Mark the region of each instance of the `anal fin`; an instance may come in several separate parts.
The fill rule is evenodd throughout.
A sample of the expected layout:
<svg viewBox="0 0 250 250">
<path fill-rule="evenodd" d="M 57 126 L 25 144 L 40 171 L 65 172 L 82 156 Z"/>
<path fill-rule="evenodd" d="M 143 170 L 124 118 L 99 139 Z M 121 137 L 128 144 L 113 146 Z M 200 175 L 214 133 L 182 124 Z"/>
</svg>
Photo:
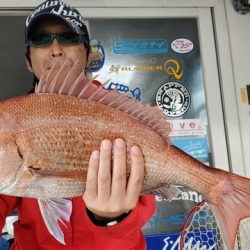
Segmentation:
<svg viewBox="0 0 250 250">
<path fill-rule="evenodd" d="M 72 211 L 72 201 L 68 199 L 58 198 L 55 198 L 51 199 L 38 199 L 38 202 L 41 213 L 46 226 L 51 235 L 52 235 L 61 243 L 65 245 L 64 237 L 63 232 L 58 222 L 59 221 L 66 227 L 65 223 L 64 225 L 64 221 L 65 221 L 69 222 Z"/>
</svg>

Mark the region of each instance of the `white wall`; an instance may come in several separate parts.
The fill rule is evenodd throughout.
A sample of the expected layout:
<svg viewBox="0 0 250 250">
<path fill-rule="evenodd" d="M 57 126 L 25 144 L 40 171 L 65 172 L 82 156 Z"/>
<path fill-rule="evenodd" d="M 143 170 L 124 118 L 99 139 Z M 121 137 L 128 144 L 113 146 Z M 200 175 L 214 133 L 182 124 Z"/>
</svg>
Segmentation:
<svg viewBox="0 0 250 250">
<path fill-rule="evenodd" d="M 246 89 L 246 85 L 250 85 L 250 13 L 243 15 L 237 13 L 233 8 L 230 0 L 225 0 L 227 18 L 232 57 L 234 79 L 235 81 L 235 91 L 237 103 L 241 132 L 243 153 L 246 176 L 250 177 L 250 107 L 247 102 L 243 102 L 241 97 L 240 90 L 242 88 Z"/>
</svg>

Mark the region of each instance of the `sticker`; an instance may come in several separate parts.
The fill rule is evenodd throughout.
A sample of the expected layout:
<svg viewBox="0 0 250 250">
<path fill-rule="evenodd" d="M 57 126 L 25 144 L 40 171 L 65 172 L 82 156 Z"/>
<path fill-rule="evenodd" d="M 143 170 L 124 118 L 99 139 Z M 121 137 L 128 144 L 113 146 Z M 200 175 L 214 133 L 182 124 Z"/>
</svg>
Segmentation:
<svg viewBox="0 0 250 250">
<path fill-rule="evenodd" d="M 247 93 L 245 88 L 240 88 L 241 101 L 244 103 L 247 103 L 248 102 L 248 98 Z"/>
<path fill-rule="evenodd" d="M 156 96 L 156 103 L 159 108 L 163 111 L 163 113 L 170 117 L 177 117 L 182 115 L 186 113 L 190 106 L 191 102 L 191 97 L 187 89 L 182 84 L 175 82 L 170 82 L 163 84 L 158 90 Z"/>
<path fill-rule="evenodd" d="M 116 89 L 118 92 L 123 93 L 127 93 L 128 91 L 128 96 L 134 97 L 136 99 L 134 100 L 140 101 L 141 99 L 141 92 L 140 88 L 137 87 L 132 90 L 127 86 L 122 84 L 111 82 L 108 88 L 109 89 Z"/>
<path fill-rule="evenodd" d="M 170 123 L 172 131 L 171 130 L 170 136 L 172 137 L 177 136 L 175 137 L 184 136 L 205 136 L 206 134 L 206 130 L 204 124 L 201 119 L 184 119 L 180 120 L 168 120 L 169 124 Z"/>
<path fill-rule="evenodd" d="M 141 66 L 127 66 L 115 65 L 111 65 L 109 69 L 109 73 L 117 73 L 115 74 L 121 73 L 135 71 L 143 72 L 150 71 L 160 71 L 164 70 L 163 66 L 154 65 L 150 66 L 149 65 Z"/>
<path fill-rule="evenodd" d="M 127 39 L 125 40 L 114 40 L 113 43 L 113 49 L 114 53 L 119 54 L 158 54 L 167 53 L 168 51 L 168 44 L 166 39 Z"/>
<path fill-rule="evenodd" d="M 172 143 L 177 147 L 184 151 L 186 153 L 195 158 L 199 160 L 206 158 L 208 158 L 208 145 L 207 138 L 205 137 L 198 137 L 194 138 L 190 138 L 176 139 L 177 138 L 172 139 Z"/>
<path fill-rule="evenodd" d="M 204 199 L 201 194 L 200 194 L 194 190 L 187 189 L 183 190 L 181 186 L 177 186 L 181 191 L 180 195 L 177 195 L 179 196 L 173 198 L 172 200 L 177 201 L 187 201 L 199 203 Z M 158 202 L 165 201 L 169 201 L 169 199 L 168 198 L 164 198 L 161 196 L 156 195 L 156 201 Z"/>
<path fill-rule="evenodd" d="M 151 229 L 156 229 L 164 224 L 168 224 L 181 225 L 179 226 L 183 225 L 188 217 L 189 213 L 185 213 L 181 212 L 183 213 L 177 213 L 173 215 L 163 216 L 158 213 L 155 214 L 149 221 L 147 227 L 148 225 Z"/>
<path fill-rule="evenodd" d="M 94 39 L 90 40 L 90 49 L 89 56 L 91 61 L 89 66 L 87 67 L 87 71 L 92 72 L 96 72 L 100 70 L 103 67 L 105 59 L 105 55 L 104 50 L 99 41 L 98 41 Z"/>
<path fill-rule="evenodd" d="M 153 71 L 164 71 L 171 77 L 173 77 L 178 80 L 183 76 L 183 69 L 182 69 L 180 64 L 177 60 L 173 59 L 168 59 L 170 60 L 165 61 L 164 65 L 142 65 L 134 66 L 127 65 L 129 66 L 123 65 L 111 65 L 109 69 L 109 73 L 114 73 L 118 74 L 120 73 L 136 71 L 140 72 Z"/>
<path fill-rule="evenodd" d="M 196 250 L 200 249 L 205 250 L 212 250 L 216 249 L 217 244 L 218 240 L 218 236 L 216 234 L 216 230 L 206 230 L 208 231 L 201 230 L 197 230 L 191 233 L 187 232 L 187 234 L 183 249 L 188 249 L 192 250 L 196 249 Z M 146 235 L 145 237 L 147 244 L 147 249 L 152 250 L 176 250 L 180 249 L 180 242 L 181 238 L 180 234 L 167 234 L 165 235 Z"/>
<path fill-rule="evenodd" d="M 177 60 L 174 59 L 170 59 L 166 61 L 164 65 L 164 68 L 168 75 L 173 76 L 178 80 L 183 76 L 183 69 L 181 69 L 181 67 Z"/>
<path fill-rule="evenodd" d="M 183 53 L 187 53 L 193 50 L 194 46 L 192 42 L 192 41 L 189 40 L 184 38 L 180 38 L 178 39 L 174 39 L 176 40 L 172 41 L 171 46 L 172 50 L 178 53 L 185 54 Z"/>
</svg>

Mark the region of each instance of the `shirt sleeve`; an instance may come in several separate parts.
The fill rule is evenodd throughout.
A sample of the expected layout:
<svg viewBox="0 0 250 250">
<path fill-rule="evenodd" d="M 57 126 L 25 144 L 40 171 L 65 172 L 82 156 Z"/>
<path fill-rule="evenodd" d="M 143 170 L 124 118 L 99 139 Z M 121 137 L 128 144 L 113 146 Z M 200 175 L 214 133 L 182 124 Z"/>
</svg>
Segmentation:
<svg viewBox="0 0 250 250">
<path fill-rule="evenodd" d="M 12 214 L 15 209 L 17 206 L 19 199 L 19 198 L 12 196 L 5 195 L 1 194 L 0 197 L 0 230 L 2 231 L 3 228 L 5 224 L 5 220 L 8 215 Z"/>
<path fill-rule="evenodd" d="M 89 223 L 87 224 L 91 224 L 92 229 L 99 231 L 98 233 L 102 233 L 108 237 L 111 237 L 109 236 L 120 238 L 129 237 L 135 233 L 139 231 L 140 231 L 143 226 L 150 218 L 154 213 L 155 211 L 155 196 L 153 195 L 145 195 L 140 197 L 137 205 L 128 215 L 128 216 L 121 221 L 114 225 L 104 227 L 102 226 L 95 226 L 86 213 L 86 217 L 85 220 Z"/>
</svg>

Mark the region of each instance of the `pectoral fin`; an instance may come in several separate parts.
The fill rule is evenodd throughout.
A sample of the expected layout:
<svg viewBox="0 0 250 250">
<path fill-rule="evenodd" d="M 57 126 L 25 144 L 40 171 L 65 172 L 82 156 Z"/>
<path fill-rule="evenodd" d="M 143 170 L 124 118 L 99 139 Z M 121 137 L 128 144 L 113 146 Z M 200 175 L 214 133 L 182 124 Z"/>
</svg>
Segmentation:
<svg viewBox="0 0 250 250">
<path fill-rule="evenodd" d="M 59 220 L 66 228 L 66 225 L 64 224 L 64 220 L 65 221 L 69 222 L 72 211 L 72 201 L 67 199 L 59 198 L 54 198 L 52 199 L 38 199 L 38 202 L 41 213 L 46 226 L 51 235 L 52 235 L 61 243 L 65 245 L 64 236 L 62 231 L 58 223 Z"/>
</svg>

